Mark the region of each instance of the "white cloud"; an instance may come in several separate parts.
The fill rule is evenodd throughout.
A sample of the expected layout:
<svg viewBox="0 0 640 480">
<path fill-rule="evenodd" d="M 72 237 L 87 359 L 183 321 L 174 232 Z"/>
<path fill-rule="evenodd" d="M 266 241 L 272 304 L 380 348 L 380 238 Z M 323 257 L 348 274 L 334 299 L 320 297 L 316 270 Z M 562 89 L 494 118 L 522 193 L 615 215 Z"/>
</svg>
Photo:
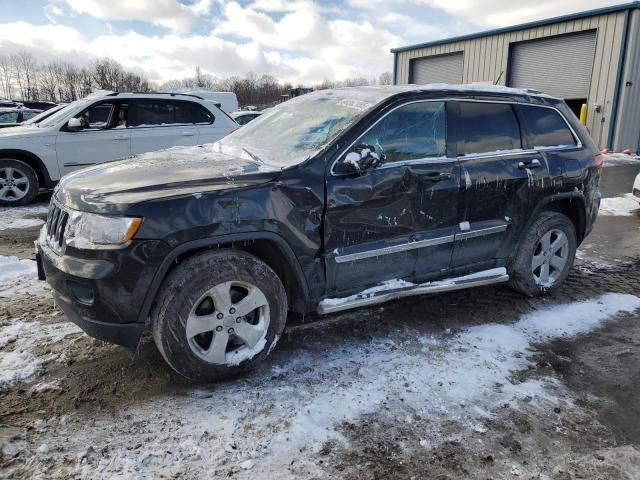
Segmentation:
<svg viewBox="0 0 640 480">
<path fill-rule="evenodd" d="M 347 0 L 351 7 L 374 11 L 394 12 L 411 5 L 415 6 L 424 5 L 442 10 L 456 18 L 465 20 L 471 23 L 488 27 L 497 27 L 514 25 L 530 21 L 543 19 L 571 13 L 580 12 L 605 6 L 619 4 L 620 0 L 538 0 L 534 2 L 528 1 L 504 0 L 486 0 L 481 2 L 476 0 Z"/>
<path fill-rule="evenodd" d="M 43 11 L 46 18 L 53 24 L 58 23 L 56 18 L 64 14 L 63 10 L 59 6 L 52 3 L 48 3 L 43 7 Z"/>
<path fill-rule="evenodd" d="M 87 14 L 99 19 L 110 20 L 134 20 L 150 22 L 154 24 L 164 26 L 176 31 L 186 31 L 196 23 L 198 16 L 207 15 L 213 0 L 200 0 L 192 5 L 186 5 L 174 0 L 131 0 L 118 2 L 101 0 L 66 0 L 67 4 L 76 12 Z"/>
</svg>

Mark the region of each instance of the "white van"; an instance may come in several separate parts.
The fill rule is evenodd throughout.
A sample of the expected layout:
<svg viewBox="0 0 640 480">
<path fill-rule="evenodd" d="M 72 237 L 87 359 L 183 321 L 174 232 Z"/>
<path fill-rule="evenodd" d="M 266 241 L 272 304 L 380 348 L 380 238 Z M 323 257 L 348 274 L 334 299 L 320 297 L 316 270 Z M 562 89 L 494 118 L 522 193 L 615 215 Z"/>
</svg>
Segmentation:
<svg viewBox="0 0 640 480">
<path fill-rule="evenodd" d="M 194 95 L 203 99 L 211 101 L 219 104 L 222 110 L 228 113 L 236 112 L 239 108 L 236 95 L 232 92 L 222 92 L 203 90 L 199 90 L 179 89 L 181 90 L 176 90 L 172 93 L 179 93 L 189 95 Z"/>
</svg>

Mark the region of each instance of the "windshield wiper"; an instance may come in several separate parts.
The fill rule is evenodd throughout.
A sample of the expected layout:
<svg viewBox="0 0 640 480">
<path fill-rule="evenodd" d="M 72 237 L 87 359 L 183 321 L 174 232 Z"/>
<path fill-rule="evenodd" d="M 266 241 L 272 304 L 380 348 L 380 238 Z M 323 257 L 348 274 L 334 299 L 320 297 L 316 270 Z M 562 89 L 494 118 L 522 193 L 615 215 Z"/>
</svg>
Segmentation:
<svg viewBox="0 0 640 480">
<path fill-rule="evenodd" d="M 262 163 L 264 163 L 258 156 L 251 152 L 247 149 L 243 147 L 242 146 L 242 150 L 248 154 L 253 160 Z"/>
</svg>

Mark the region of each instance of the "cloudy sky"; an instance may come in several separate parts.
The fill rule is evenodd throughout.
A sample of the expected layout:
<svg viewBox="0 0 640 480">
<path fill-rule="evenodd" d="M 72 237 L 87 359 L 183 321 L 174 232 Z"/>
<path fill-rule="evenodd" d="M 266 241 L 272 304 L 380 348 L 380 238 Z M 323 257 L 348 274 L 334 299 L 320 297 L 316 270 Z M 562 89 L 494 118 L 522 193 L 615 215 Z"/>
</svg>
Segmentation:
<svg viewBox="0 0 640 480">
<path fill-rule="evenodd" d="M 338 80 L 350 77 L 376 77 L 383 72 L 392 70 L 393 59 L 389 48 L 443 38 L 620 3 L 607 0 L 422 0 L 235 0 L 0 0 L 0 54 L 9 54 L 19 50 L 32 51 L 40 61 L 61 59 L 84 64 L 97 57 L 108 56 L 156 81 L 192 76 L 196 64 L 206 72 L 220 76 L 268 73 L 295 84 L 318 84 L 325 78 Z"/>
</svg>

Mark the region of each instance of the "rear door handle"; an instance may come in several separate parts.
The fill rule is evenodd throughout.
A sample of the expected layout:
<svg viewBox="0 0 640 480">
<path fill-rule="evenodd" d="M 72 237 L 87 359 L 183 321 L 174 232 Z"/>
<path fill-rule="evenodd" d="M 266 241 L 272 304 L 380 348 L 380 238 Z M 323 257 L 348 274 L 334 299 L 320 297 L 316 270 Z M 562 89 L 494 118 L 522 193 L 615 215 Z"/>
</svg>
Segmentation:
<svg viewBox="0 0 640 480">
<path fill-rule="evenodd" d="M 193 136 L 195 135 L 194 132 L 186 131 L 181 133 L 181 136 L 185 136 L 185 137 L 189 136 Z"/>
<path fill-rule="evenodd" d="M 542 166 L 541 162 L 537 159 L 531 159 L 533 160 L 524 162 L 522 161 L 518 163 L 518 168 L 521 169 L 531 169 L 538 168 Z"/>
<path fill-rule="evenodd" d="M 125 135 L 117 135 L 113 137 L 116 140 L 128 140 L 129 137 Z"/>
<path fill-rule="evenodd" d="M 424 179 L 427 181 L 434 182 L 450 179 L 452 178 L 452 177 L 451 173 L 447 172 L 429 172 L 424 175 Z"/>
</svg>

